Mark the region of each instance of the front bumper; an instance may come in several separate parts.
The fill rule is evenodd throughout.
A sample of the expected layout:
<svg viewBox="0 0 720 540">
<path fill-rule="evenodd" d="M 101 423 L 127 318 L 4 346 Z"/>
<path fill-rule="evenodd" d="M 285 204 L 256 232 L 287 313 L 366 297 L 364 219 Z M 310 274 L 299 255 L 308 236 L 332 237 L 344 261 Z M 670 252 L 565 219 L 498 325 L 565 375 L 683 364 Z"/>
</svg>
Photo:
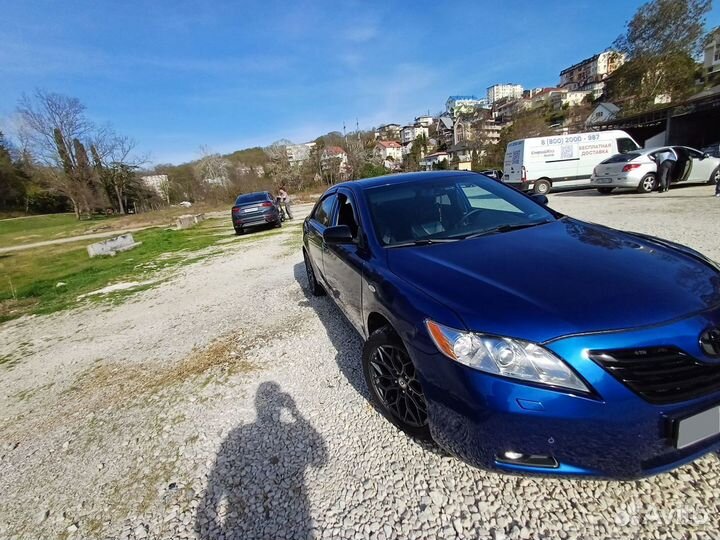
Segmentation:
<svg viewBox="0 0 720 540">
<path fill-rule="evenodd" d="M 696 358 L 706 360 L 696 339 L 708 325 L 720 325 L 720 311 L 650 329 L 565 338 L 545 345 L 572 366 L 594 390 L 594 395 L 577 395 L 522 383 L 473 370 L 445 358 L 419 336 L 408 347 L 416 363 L 427 400 L 431 432 L 436 441 L 449 451 L 475 466 L 512 472 L 587 476 L 620 479 L 632 479 L 667 471 L 720 448 L 720 436 L 714 436 L 682 449 L 675 448 L 673 429 L 678 420 L 720 405 L 720 390 L 679 404 L 654 405 L 644 400 L 586 356 L 586 351 L 675 345 Z M 549 457 L 553 466 L 530 466 L 502 460 L 506 452 Z"/>
</svg>

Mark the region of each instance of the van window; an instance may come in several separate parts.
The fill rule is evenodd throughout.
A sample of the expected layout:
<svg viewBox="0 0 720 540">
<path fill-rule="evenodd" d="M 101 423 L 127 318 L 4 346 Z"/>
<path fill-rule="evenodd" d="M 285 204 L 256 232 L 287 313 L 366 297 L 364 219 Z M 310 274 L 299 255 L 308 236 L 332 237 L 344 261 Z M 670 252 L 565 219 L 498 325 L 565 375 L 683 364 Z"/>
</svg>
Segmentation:
<svg viewBox="0 0 720 540">
<path fill-rule="evenodd" d="M 621 154 L 617 154 L 610 157 L 601 162 L 601 164 L 619 163 L 628 162 L 640 156 L 640 154 L 635 152 L 631 152 L 629 153 Z"/>
<path fill-rule="evenodd" d="M 629 153 L 627 152 L 632 152 L 639 149 L 638 145 L 630 138 L 618 138 L 617 141 L 618 152 L 622 154 Z"/>
</svg>

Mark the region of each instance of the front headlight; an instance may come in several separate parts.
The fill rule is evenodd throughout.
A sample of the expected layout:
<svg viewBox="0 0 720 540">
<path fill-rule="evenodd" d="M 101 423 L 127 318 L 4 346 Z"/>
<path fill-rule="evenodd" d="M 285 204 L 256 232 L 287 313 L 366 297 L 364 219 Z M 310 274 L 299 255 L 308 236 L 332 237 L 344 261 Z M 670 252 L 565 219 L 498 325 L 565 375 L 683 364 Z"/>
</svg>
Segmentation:
<svg viewBox="0 0 720 540">
<path fill-rule="evenodd" d="M 590 392 L 586 384 L 559 358 L 539 345 L 522 340 L 457 330 L 426 319 L 425 323 L 430 336 L 440 352 L 449 358 L 469 367 L 480 371 L 555 387 L 565 388 L 583 392 Z"/>
</svg>

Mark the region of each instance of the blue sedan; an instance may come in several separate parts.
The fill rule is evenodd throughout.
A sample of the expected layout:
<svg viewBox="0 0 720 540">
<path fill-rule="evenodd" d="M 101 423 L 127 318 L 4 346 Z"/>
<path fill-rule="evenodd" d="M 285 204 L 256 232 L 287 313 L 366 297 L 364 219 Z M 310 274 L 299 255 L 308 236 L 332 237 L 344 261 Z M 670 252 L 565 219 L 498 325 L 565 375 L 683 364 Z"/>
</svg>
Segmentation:
<svg viewBox="0 0 720 540">
<path fill-rule="evenodd" d="M 327 190 L 303 224 L 303 250 L 309 287 L 314 295 L 327 293 L 365 340 L 361 363 L 374 406 L 391 422 L 415 438 L 431 439 L 474 466 L 512 472 L 605 477 L 621 479 L 643 477 L 672 469 L 720 447 L 720 268 L 692 249 L 663 240 L 580 221 L 548 209 L 543 195 L 528 196 L 477 173 L 439 171 L 388 176 L 340 184 Z"/>
</svg>

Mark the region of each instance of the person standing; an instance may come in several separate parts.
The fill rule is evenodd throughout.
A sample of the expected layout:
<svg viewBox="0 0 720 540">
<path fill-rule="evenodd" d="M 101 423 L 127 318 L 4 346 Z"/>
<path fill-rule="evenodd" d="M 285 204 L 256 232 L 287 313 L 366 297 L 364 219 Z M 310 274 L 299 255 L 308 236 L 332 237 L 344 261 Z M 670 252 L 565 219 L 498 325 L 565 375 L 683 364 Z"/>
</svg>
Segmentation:
<svg viewBox="0 0 720 540">
<path fill-rule="evenodd" d="M 678 158 L 676 153 L 672 147 L 667 147 L 655 155 L 655 159 L 657 164 L 658 192 L 664 192 L 668 191 L 671 180 L 671 175 L 677 162 Z"/>
<path fill-rule="evenodd" d="M 294 219 L 290 207 L 290 198 L 288 194 L 284 182 L 280 187 L 278 191 L 278 195 L 280 199 L 282 208 L 288 219 Z"/>
</svg>

